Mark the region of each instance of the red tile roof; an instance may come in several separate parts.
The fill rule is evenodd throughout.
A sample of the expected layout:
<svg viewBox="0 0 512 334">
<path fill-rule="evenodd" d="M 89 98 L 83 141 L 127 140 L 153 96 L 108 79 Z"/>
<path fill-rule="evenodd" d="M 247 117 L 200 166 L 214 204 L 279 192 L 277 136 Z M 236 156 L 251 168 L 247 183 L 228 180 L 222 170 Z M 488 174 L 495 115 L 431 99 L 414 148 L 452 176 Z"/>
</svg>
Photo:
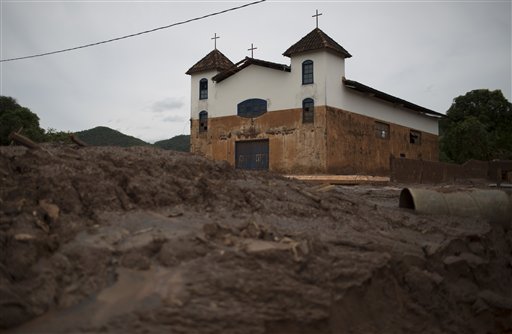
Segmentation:
<svg viewBox="0 0 512 334">
<path fill-rule="evenodd" d="M 225 55 L 215 48 L 214 50 L 207 55 L 190 68 L 186 73 L 186 74 L 190 75 L 199 72 L 210 70 L 216 70 L 220 72 L 229 68 L 234 65 Z"/>
<path fill-rule="evenodd" d="M 344 58 L 349 58 L 352 56 L 345 49 L 320 29 L 316 28 L 285 51 L 282 55 L 289 57 L 295 54 L 314 50 L 325 49 L 334 53 Z"/>
</svg>

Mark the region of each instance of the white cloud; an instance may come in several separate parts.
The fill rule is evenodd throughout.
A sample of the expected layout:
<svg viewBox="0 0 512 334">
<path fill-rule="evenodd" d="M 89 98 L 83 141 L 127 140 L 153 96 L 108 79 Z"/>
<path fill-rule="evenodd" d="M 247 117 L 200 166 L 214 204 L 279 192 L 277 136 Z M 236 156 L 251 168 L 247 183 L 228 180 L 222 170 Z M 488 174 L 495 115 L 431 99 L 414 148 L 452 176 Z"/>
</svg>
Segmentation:
<svg viewBox="0 0 512 334">
<path fill-rule="evenodd" d="M 184 120 L 184 118 L 180 116 L 168 116 L 164 118 L 161 120 L 164 122 L 183 122 Z"/>
<path fill-rule="evenodd" d="M 162 100 L 155 102 L 150 108 L 152 112 L 157 113 L 163 113 L 182 109 L 184 106 L 184 97 L 178 98 L 173 97 L 169 97 Z"/>
</svg>

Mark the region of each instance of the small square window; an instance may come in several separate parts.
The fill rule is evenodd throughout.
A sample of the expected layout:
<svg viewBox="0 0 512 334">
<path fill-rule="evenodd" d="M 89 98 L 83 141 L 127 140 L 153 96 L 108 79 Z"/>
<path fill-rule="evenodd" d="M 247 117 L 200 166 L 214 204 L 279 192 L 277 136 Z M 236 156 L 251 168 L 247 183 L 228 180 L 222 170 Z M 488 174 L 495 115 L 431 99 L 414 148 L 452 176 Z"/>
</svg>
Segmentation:
<svg viewBox="0 0 512 334">
<path fill-rule="evenodd" d="M 374 128 L 376 137 L 382 139 L 389 139 L 390 128 L 388 124 L 380 122 L 375 122 Z"/>
<path fill-rule="evenodd" d="M 410 144 L 419 145 L 421 144 L 421 132 L 413 130 L 410 130 L 409 140 Z"/>
</svg>

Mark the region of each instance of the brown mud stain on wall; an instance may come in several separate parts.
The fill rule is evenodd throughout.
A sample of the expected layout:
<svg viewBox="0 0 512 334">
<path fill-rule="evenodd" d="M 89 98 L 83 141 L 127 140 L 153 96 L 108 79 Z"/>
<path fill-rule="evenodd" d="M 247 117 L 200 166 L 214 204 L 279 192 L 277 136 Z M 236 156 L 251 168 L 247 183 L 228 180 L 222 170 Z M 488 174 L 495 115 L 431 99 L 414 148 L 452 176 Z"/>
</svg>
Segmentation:
<svg viewBox="0 0 512 334">
<path fill-rule="evenodd" d="M 376 126 L 377 119 L 356 114 L 332 107 L 319 106 L 315 108 L 314 123 L 302 123 L 302 109 L 293 109 L 269 112 L 257 118 L 245 118 L 237 116 L 231 116 L 212 118 L 208 119 L 208 131 L 199 132 L 199 120 L 191 120 L 191 151 L 215 160 L 225 160 L 235 166 L 235 145 L 236 141 L 269 139 L 269 168 L 275 172 L 300 174 L 323 173 L 389 175 L 389 159 L 391 154 L 411 158 L 438 161 L 438 136 L 390 123 L 386 139 L 378 136 Z M 411 134 L 419 136 L 418 143 L 411 143 Z"/>
<path fill-rule="evenodd" d="M 265 139 L 269 139 L 269 168 L 274 171 L 285 173 L 311 173 L 324 172 L 326 168 L 325 115 L 325 108 L 318 106 L 315 110 L 315 119 L 313 124 L 302 124 L 302 109 L 292 109 L 276 112 L 269 112 L 257 118 L 246 118 L 235 116 L 212 118 L 208 120 L 208 131 L 199 133 L 199 120 L 192 120 L 191 133 L 191 151 L 215 160 L 227 160 L 231 165 L 235 165 L 235 143 L 239 141 Z"/>
</svg>

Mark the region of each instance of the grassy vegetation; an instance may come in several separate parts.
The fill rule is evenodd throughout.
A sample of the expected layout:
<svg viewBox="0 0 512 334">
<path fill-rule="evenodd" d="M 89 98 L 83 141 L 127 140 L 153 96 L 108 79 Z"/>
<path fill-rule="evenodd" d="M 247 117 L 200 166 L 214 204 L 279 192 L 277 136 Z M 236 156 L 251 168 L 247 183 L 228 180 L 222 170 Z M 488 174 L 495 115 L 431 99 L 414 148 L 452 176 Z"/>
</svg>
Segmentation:
<svg viewBox="0 0 512 334">
<path fill-rule="evenodd" d="M 150 145 L 150 144 L 142 140 L 132 136 L 126 135 L 120 132 L 107 127 L 99 126 L 91 129 L 78 132 L 75 133 L 76 136 L 89 145 L 94 146 L 119 146 L 123 147 L 136 146 L 141 146 Z"/>
<path fill-rule="evenodd" d="M 173 150 L 178 151 L 189 152 L 190 148 L 190 135 L 179 135 L 172 138 L 155 142 L 154 145 L 167 150 Z"/>
</svg>

